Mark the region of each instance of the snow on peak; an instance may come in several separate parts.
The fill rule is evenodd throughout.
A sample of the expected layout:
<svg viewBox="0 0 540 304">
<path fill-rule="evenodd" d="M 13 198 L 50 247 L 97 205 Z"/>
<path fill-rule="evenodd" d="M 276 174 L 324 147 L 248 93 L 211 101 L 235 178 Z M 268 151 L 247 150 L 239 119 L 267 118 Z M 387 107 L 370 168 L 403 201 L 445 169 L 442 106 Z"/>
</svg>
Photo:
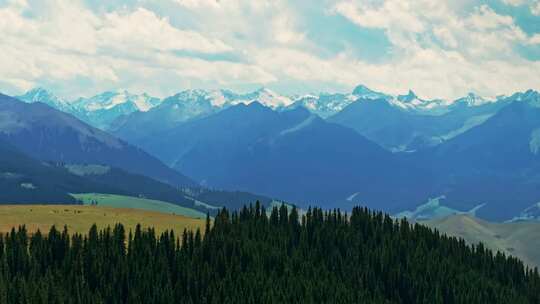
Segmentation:
<svg viewBox="0 0 540 304">
<path fill-rule="evenodd" d="M 137 95 L 129 93 L 127 90 L 118 90 L 116 91 L 108 91 L 89 98 L 81 98 L 76 101 L 76 106 L 90 112 L 101 110 L 109 110 L 117 106 L 125 104 L 132 107 L 134 111 L 148 111 L 159 103 L 159 99 L 150 96 L 146 94 Z"/>
<path fill-rule="evenodd" d="M 293 103 L 289 97 L 283 96 L 269 89 L 265 88 L 261 88 L 253 93 L 246 95 L 248 102 L 258 101 L 264 105 L 273 108 L 285 107 Z"/>
<path fill-rule="evenodd" d="M 29 103 L 40 102 L 59 109 L 65 110 L 69 105 L 66 100 L 60 98 L 48 90 L 41 87 L 36 87 L 17 97 L 17 98 L 21 100 Z"/>
<path fill-rule="evenodd" d="M 192 89 L 183 91 L 173 96 L 176 103 L 179 102 L 193 104 L 204 102 L 209 102 L 213 107 L 222 108 L 240 104 L 250 104 L 256 101 L 266 106 L 274 109 L 284 107 L 292 104 L 292 99 L 288 97 L 284 96 L 265 88 L 262 88 L 252 92 L 244 94 L 240 94 L 227 89 L 213 90 L 206 90 Z M 171 98 L 167 98 L 168 101 Z"/>
<path fill-rule="evenodd" d="M 45 100 L 53 100 L 60 101 L 60 99 L 51 92 L 41 87 L 37 87 L 28 91 L 24 94 L 18 97 L 23 98 L 24 98 L 25 101 L 30 102 L 41 102 Z"/>
<path fill-rule="evenodd" d="M 484 104 L 490 102 L 490 101 L 472 92 L 470 92 L 466 96 L 456 100 L 455 103 L 459 104 L 460 103 L 465 104 L 468 106 L 479 106 Z"/>
</svg>

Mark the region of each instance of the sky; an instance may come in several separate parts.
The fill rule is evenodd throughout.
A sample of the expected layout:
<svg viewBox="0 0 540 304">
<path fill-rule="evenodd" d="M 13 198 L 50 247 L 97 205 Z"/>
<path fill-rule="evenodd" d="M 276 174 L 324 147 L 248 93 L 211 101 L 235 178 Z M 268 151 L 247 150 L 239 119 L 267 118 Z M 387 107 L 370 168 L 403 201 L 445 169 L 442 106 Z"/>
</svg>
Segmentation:
<svg viewBox="0 0 540 304">
<path fill-rule="evenodd" d="M 323 92 L 350 92 L 358 83 L 391 94 L 404 94 L 411 88 L 419 97 L 454 99 L 471 92 L 490 97 L 531 89 L 540 90 L 540 0 L 297 0 L 293 1 L 271 0 L 111 0 L 107 1 L 85 0 L 0 0 L 0 92 L 16 95 L 34 87 L 45 87 L 65 98 L 93 95 L 103 91 L 125 89 L 134 93 L 148 93 L 162 98 L 185 89 L 209 89 L 226 88 L 242 92 L 265 87 L 286 95 Z"/>
</svg>

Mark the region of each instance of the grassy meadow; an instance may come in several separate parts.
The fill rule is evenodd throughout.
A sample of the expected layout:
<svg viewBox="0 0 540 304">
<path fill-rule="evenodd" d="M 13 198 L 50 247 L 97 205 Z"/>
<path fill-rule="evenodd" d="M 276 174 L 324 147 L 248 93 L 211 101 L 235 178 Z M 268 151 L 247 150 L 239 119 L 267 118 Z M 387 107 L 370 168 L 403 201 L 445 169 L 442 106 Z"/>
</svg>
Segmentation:
<svg viewBox="0 0 540 304">
<path fill-rule="evenodd" d="M 94 223 L 100 228 L 104 228 L 108 226 L 112 227 L 117 223 L 121 223 L 125 226 L 126 231 L 133 230 L 139 222 L 143 227 L 155 227 L 157 234 L 165 230 L 174 230 L 177 235 L 180 235 L 184 229 L 194 229 L 200 228 L 204 231 L 205 219 L 198 219 L 185 216 L 137 209 L 123 208 L 115 208 L 103 206 L 57 205 L 0 205 L 0 233 L 5 233 L 10 231 L 13 227 L 17 227 L 24 224 L 29 232 L 33 233 L 38 230 L 46 233 L 54 224 L 58 229 L 62 229 L 66 224 L 69 232 L 86 233 Z"/>
<path fill-rule="evenodd" d="M 93 193 L 86 193 L 84 194 L 71 194 L 77 199 L 82 201 L 86 205 L 91 205 L 92 201 L 96 201 L 98 206 L 102 206 L 118 208 L 130 208 L 139 209 L 158 212 L 176 215 L 183 215 L 188 217 L 205 219 L 207 215 L 202 212 L 170 203 L 156 200 L 134 197 L 109 194 Z"/>
</svg>

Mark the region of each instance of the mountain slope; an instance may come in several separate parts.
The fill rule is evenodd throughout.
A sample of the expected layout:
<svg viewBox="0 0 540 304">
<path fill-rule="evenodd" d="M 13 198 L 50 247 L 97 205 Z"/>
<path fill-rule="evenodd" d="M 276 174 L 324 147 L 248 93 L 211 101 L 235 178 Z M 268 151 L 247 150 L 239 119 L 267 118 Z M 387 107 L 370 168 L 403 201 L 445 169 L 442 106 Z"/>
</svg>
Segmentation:
<svg viewBox="0 0 540 304">
<path fill-rule="evenodd" d="M 194 90 L 182 92 L 164 99 L 159 105 L 146 112 L 135 112 L 129 115 L 122 116 L 112 123 L 110 127 L 110 131 L 117 136 L 137 145 L 139 140 L 158 132 L 172 128 L 186 121 L 200 117 L 204 117 L 218 110 L 213 104 L 210 97 L 206 91 Z"/>
<path fill-rule="evenodd" d="M 484 123 L 436 147 L 411 156 L 419 164 L 433 168 L 438 173 L 442 191 L 441 195 L 445 195 L 448 202 L 470 208 L 481 203 L 486 203 L 485 207 L 479 209 L 478 215 L 497 220 L 510 219 L 528 207 L 540 201 L 540 157 L 539 153 L 540 139 L 540 94 L 530 91 L 513 97 L 514 102 L 502 109 Z"/>
<path fill-rule="evenodd" d="M 211 91 L 201 90 L 186 90 L 164 99 L 162 103 L 154 108 L 147 112 L 136 112 L 119 118 L 110 126 L 110 131 L 117 136 L 135 144 L 139 144 L 139 140 L 144 138 L 173 128 L 187 121 L 204 117 L 236 105 L 242 104 L 247 105 L 256 101 L 276 110 L 282 109 L 291 104 L 290 98 L 280 95 L 266 88 L 262 88 L 253 92 L 241 94 L 228 90 L 215 90 Z"/>
<path fill-rule="evenodd" d="M 211 187 L 249 191 L 298 203 L 319 203 L 325 206 L 344 201 L 353 194 L 366 205 L 390 208 L 404 202 L 406 194 L 411 201 L 421 200 L 422 193 L 407 191 L 414 177 L 422 184 L 425 176 L 407 169 L 390 153 L 359 135 L 351 129 L 328 123 L 303 109 L 276 112 L 256 102 L 249 105 L 237 105 L 205 118 L 187 122 L 171 130 L 146 139 L 142 146 L 170 165 Z M 428 183 L 421 192 L 429 191 Z"/>
<path fill-rule="evenodd" d="M 160 99 L 144 94 L 138 95 L 132 94 L 124 90 L 125 91 L 105 92 L 89 98 L 80 98 L 71 105 L 73 114 L 93 126 L 103 130 L 109 129 L 116 119 L 122 116 L 137 112 L 145 112 L 160 104 Z"/>
<path fill-rule="evenodd" d="M 259 200 L 264 206 L 269 206 L 271 202 L 268 198 L 247 193 L 228 192 L 198 188 L 179 189 L 152 179 L 145 176 L 126 172 L 120 169 L 99 165 L 70 164 L 64 166 L 37 161 L 25 155 L 12 146 L 0 140 L 0 205 L 9 203 L 16 204 L 76 204 L 76 199 L 70 194 L 85 193 L 102 193 L 163 201 L 198 212 L 214 214 L 222 207 L 236 209 L 248 202 Z M 129 201 L 126 201 L 127 205 L 122 205 L 129 208 Z"/>
<path fill-rule="evenodd" d="M 436 115 L 409 111 L 402 108 L 385 99 L 368 100 L 364 99 L 351 104 L 335 115 L 329 118 L 329 121 L 349 127 L 386 148 L 393 151 L 411 151 L 439 144 L 464 132 L 469 129 L 481 124 L 503 107 L 506 103 L 489 103 L 471 106 L 463 98 L 445 109 L 445 113 Z M 402 101 L 411 102 L 418 100 L 412 92 L 406 96 L 402 96 Z"/>
<path fill-rule="evenodd" d="M 112 92 L 108 91 L 89 98 L 80 98 L 74 101 L 68 101 L 58 97 L 48 90 L 41 88 L 35 88 L 22 95 L 15 97 L 20 100 L 29 103 L 41 102 L 59 110 L 73 115 L 79 119 L 95 127 L 103 130 L 108 129 L 115 120 L 122 116 L 141 111 L 146 112 L 160 103 L 160 99 L 144 94 L 139 95 L 130 93 L 124 90 L 120 90 Z"/>
<path fill-rule="evenodd" d="M 176 186 L 190 186 L 194 185 L 193 181 L 169 168 L 156 159 L 140 149 L 134 147 L 102 131 L 89 126 L 68 114 L 61 112 L 41 103 L 27 104 L 5 95 L 0 95 L 0 138 L 10 143 L 26 154 L 40 160 L 70 163 L 104 164 L 123 169 L 130 172 L 145 175 Z"/>
<path fill-rule="evenodd" d="M 476 244 L 480 242 L 486 245 L 489 249 L 518 257 L 531 267 L 540 267 L 540 238 L 537 237 L 540 235 L 540 223 L 534 222 L 506 223 L 495 223 L 487 222 L 477 218 L 464 215 L 457 215 L 441 219 L 422 222 L 422 224 L 435 228 L 444 233 L 453 236 L 465 239 L 469 244 Z"/>
<path fill-rule="evenodd" d="M 92 182 L 87 180 L 82 177 L 71 174 L 63 168 L 61 168 L 37 161 L 25 155 L 9 144 L 0 140 L 0 203 L 34 203 L 38 202 L 61 203 L 75 203 L 75 199 L 69 195 L 69 192 L 75 190 L 84 192 L 93 189 L 100 191 L 107 192 L 112 191 L 112 187 L 102 184 Z"/>
</svg>

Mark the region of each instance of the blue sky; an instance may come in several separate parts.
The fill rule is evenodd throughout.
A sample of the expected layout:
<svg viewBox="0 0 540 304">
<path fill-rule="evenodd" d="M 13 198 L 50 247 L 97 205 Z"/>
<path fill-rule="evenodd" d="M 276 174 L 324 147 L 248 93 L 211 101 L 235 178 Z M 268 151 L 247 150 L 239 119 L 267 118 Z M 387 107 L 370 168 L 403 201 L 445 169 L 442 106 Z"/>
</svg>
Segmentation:
<svg viewBox="0 0 540 304">
<path fill-rule="evenodd" d="M 403 93 L 412 88 L 420 97 L 453 99 L 471 92 L 490 97 L 531 88 L 540 90 L 540 0 L 379 0 L 291 1 L 271 0 L 244 1 L 236 0 L 84 1 L 72 0 L 58 1 L 0 0 L 0 91 L 10 94 L 17 94 L 36 86 L 46 87 L 67 98 L 92 95 L 106 90 L 125 89 L 138 93 L 146 92 L 161 97 L 189 88 L 228 88 L 239 91 L 247 91 L 264 86 L 284 94 L 299 94 L 311 92 L 348 92 L 358 84 L 364 84 L 374 89 L 393 94 Z"/>
</svg>

